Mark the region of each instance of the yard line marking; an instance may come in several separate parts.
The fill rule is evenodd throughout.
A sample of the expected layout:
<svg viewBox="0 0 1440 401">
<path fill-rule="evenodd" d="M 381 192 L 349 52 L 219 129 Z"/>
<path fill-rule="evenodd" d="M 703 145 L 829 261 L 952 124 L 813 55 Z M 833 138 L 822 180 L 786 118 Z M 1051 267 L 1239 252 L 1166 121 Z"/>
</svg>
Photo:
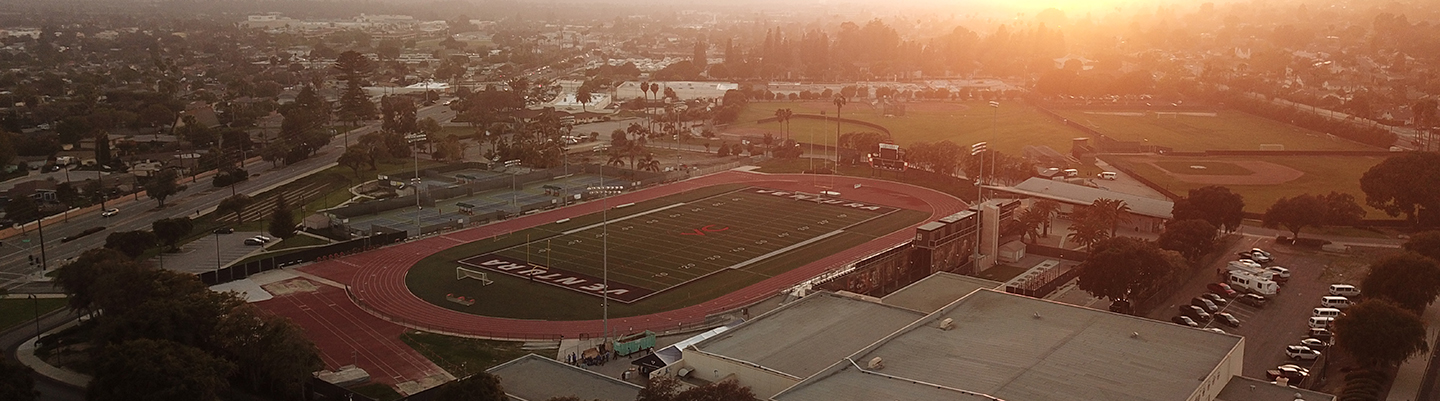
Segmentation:
<svg viewBox="0 0 1440 401">
<path fill-rule="evenodd" d="M 819 236 L 802 241 L 770 252 L 728 267 L 728 269 L 739 269 L 749 265 L 760 261 L 818 241 L 843 233 L 843 230 L 837 230 L 823 234 Z"/>
<path fill-rule="evenodd" d="M 610 219 L 608 223 L 614 223 L 630 219 L 673 208 L 685 205 L 686 203 L 682 202 L 671 205 L 654 209 L 648 211 L 614 219 Z M 587 226 L 565 231 L 560 234 L 567 235 L 578 232 L 601 226 L 605 224 L 605 221 Z"/>
</svg>

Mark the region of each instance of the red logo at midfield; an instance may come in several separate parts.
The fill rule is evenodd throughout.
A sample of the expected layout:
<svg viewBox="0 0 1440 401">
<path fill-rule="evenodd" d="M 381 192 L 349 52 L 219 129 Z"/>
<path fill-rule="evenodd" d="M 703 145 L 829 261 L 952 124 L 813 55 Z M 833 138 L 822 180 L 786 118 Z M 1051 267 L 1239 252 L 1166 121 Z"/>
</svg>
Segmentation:
<svg viewBox="0 0 1440 401">
<path fill-rule="evenodd" d="M 704 236 L 708 233 L 713 232 L 720 232 L 725 231 L 729 229 L 729 227 L 722 227 L 716 228 L 716 225 L 707 225 L 700 228 L 694 229 L 690 232 L 681 232 L 680 235 L 693 235 Z"/>
</svg>

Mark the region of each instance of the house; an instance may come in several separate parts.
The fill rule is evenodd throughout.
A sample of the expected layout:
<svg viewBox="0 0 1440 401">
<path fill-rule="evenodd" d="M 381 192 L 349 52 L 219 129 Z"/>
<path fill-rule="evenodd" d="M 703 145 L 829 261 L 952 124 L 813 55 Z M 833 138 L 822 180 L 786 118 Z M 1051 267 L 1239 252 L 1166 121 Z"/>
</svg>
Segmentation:
<svg viewBox="0 0 1440 401">
<path fill-rule="evenodd" d="M 21 197 L 29 197 L 38 202 L 57 202 L 56 191 L 57 184 L 51 180 L 41 179 L 19 182 L 6 192 L 8 199 L 17 199 Z"/>
</svg>

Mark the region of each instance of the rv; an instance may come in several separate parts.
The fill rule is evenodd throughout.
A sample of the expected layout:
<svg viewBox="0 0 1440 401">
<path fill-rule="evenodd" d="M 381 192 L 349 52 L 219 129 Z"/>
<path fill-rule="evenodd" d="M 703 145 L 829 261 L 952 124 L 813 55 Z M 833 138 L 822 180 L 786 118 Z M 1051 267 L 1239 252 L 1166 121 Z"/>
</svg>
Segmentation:
<svg viewBox="0 0 1440 401">
<path fill-rule="evenodd" d="M 1227 269 L 1232 272 L 1243 272 L 1266 280 L 1275 281 L 1279 281 L 1276 276 L 1277 272 L 1268 270 L 1252 262 L 1242 260 L 1240 261 L 1232 261 L 1227 264 Z"/>
<path fill-rule="evenodd" d="M 1271 280 L 1240 270 L 1232 270 L 1228 276 L 1227 283 L 1235 290 L 1240 291 L 1268 296 L 1276 294 L 1279 288 L 1278 284 Z"/>
</svg>

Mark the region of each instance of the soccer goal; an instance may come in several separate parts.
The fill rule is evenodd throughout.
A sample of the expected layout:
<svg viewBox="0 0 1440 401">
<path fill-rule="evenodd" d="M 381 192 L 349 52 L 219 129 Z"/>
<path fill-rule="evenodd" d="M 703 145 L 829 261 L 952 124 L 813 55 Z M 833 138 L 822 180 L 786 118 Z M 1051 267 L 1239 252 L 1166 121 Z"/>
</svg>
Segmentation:
<svg viewBox="0 0 1440 401">
<path fill-rule="evenodd" d="M 456 268 L 457 280 L 461 280 L 467 278 L 475 279 L 481 282 L 482 286 L 491 284 L 494 282 L 489 279 L 486 272 L 468 269 L 458 266 Z"/>
</svg>

